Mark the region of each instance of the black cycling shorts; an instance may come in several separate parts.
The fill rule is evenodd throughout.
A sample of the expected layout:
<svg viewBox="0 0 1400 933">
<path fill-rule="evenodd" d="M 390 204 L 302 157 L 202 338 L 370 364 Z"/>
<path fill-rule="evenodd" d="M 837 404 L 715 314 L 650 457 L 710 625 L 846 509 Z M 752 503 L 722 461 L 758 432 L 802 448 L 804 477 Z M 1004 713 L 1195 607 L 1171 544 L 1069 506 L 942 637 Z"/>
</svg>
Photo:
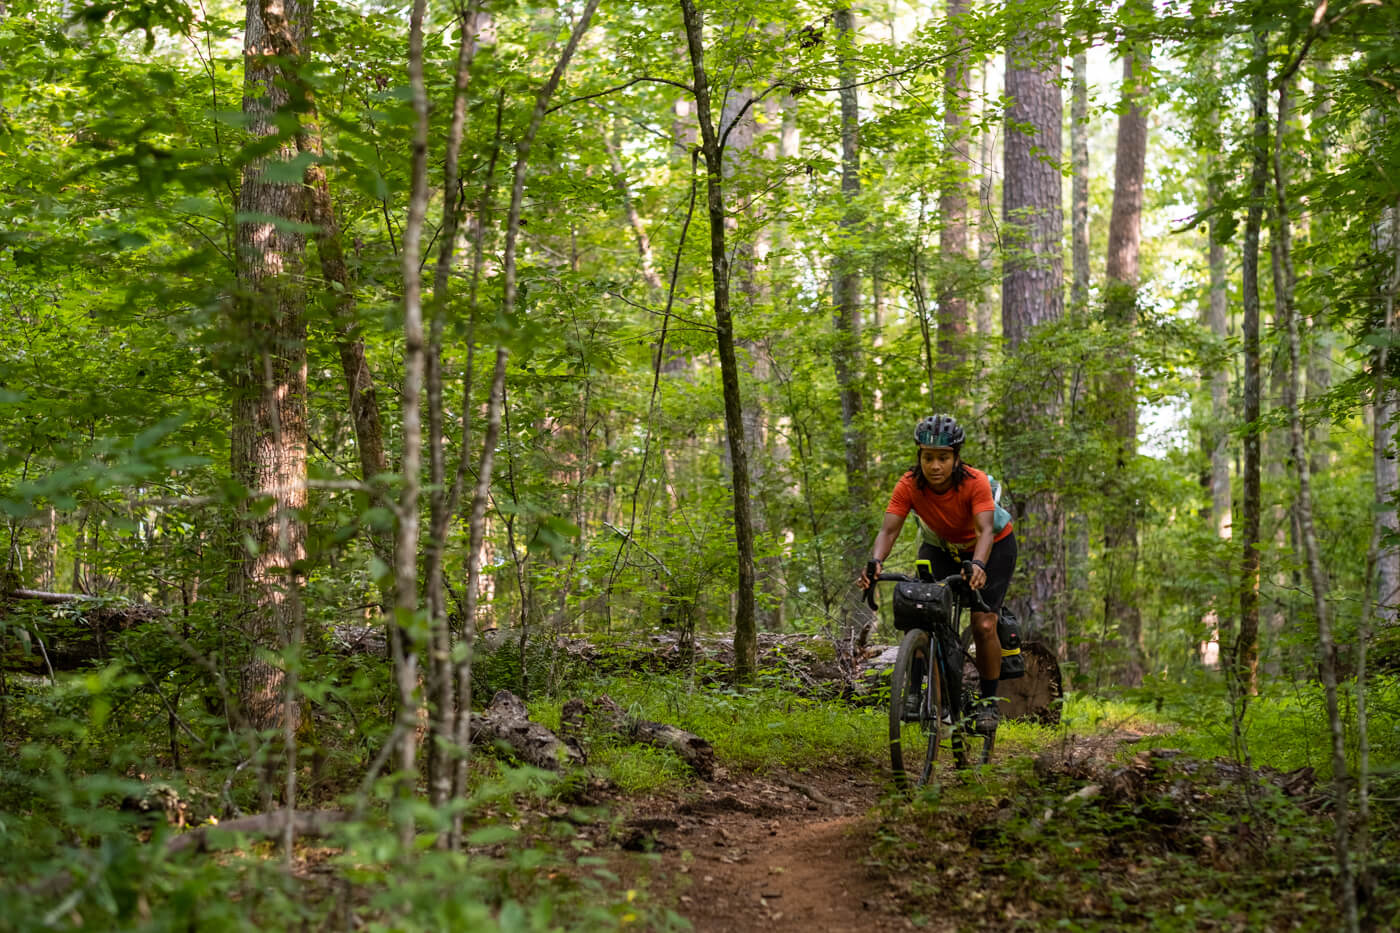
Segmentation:
<svg viewBox="0 0 1400 933">
<path fill-rule="evenodd" d="M 1016 566 L 1018 547 L 1014 532 L 994 543 L 986 563 L 986 583 L 981 591 L 982 598 L 992 611 L 998 611 L 1001 607 Z M 919 549 L 917 558 L 931 560 L 934 578 L 942 578 L 960 573 L 962 569 L 961 561 L 971 559 L 973 550 L 960 551 L 960 556 L 955 558 L 947 549 L 924 542 Z"/>
</svg>

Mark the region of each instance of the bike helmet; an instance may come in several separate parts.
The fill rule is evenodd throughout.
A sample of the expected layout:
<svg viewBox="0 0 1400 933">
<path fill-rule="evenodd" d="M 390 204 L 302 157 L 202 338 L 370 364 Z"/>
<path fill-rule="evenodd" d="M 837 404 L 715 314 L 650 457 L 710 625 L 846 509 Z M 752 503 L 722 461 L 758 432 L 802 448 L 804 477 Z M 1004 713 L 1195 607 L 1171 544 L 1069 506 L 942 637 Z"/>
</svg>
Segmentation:
<svg viewBox="0 0 1400 933">
<path fill-rule="evenodd" d="M 956 449 L 961 447 L 965 440 L 964 430 L 951 415 L 939 414 L 925 418 L 917 424 L 914 434 L 916 444 L 922 447 L 947 447 Z"/>
</svg>

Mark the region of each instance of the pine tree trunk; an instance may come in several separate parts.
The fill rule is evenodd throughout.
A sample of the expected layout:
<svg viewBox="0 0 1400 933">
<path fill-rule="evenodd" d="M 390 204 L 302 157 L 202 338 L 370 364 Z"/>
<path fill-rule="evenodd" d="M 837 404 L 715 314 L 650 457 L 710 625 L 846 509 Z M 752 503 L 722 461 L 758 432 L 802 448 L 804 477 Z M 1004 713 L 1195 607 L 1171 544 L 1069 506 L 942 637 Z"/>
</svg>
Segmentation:
<svg viewBox="0 0 1400 933">
<path fill-rule="evenodd" d="M 966 281 L 970 262 L 967 186 L 970 175 L 969 141 L 966 129 L 969 95 L 969 57 L 964 47 L 965 20 L 970 8 L 968 0 L 947 0 L 947 16 L 950 48 L 945 62 L 943 98 L 944 150 L 939 208 L 942 224 L 940 231 L 940 254 L 942 271 L 938 291 L 938 344 L 937 367 L 940 372 L 953 373 L 966 362 L 969 310 Z"/>
<path fill-rule="evenodd" d="M 301 581 L 291 568 L 304 558 L 307 462 L 305 297 L 301 288 L 304 236 L 274 222 L 274 218 L 294 224 L 302 220 L 305 208 L 301 184 L 269 181 L 264 174 L 268 166 L 294 158 L 296 145 L 289 138 L 268 156 L 244 167 L 237 211 L 245 218 L 237 227 L 237 259 L 240 289 L 230 320 L 241 357 L 232 375 L 233 402 L 230 454 L 231 475 L 255 497 L 269 496 L 274 507 L 241 512 L 240 533 L 253 547 L 238 546 L 238 560 L 231 588 L 243 607 L 243 628 L 252 644 L 279 654 L 302 624 Z M 289 82 L 283 75 L 261 4 L 250 1 L 247 10 L 243 109 L 250 135 L 266 139 L 278 136 L 278 117 L 289 112 Z M 285 671 L 270 661 L 254 655 L 240 671 L 240 697 L 244 714 L 252 727 L 296 726 L 297 710 L 285 704 Z M 290 0 L 281 6 L 285 30 L 300 49 L 310 29 L 311 4 Z"/>
<path fill-rule="evenodd" d="M 1145 77 L 1150 67 L 1150 48 L 1145 42 L 1123 48 L 1123 100 L 1118 123 L 1114 190 L 1105 273 L 1105 314 L 1108 325 L 1119 330 L 1125 345 L 1132 345 L 1136 319 L 1147 130 L 1147 115 L 1143 105 Z M 1123 653 L 1122 681 L 1129 686 L 1141 685 L 1145 664 L 1140 601 L 1136 592 L 1138 496 L 1133 479 L 1133 467 L 1137 454 L 1137 409 L 1135 357 L 1125 353 L 1121 370 L 1109 377 L 1107 387 L 1117 412 L 1109 418 L 1117 440 L 1116 480 L 1109 480 L 1118 500 L 1105 529 L 1105 551 L 1116 570 L 1106 595 L 1106 618 L 1116 627 Z"/>
<path fill-rule="evenodd" d="M 1058 168 L 1062 149 L 1062 98 L 1056 82 L 1060 68 L 1059 60 L 1046 57 L 1037 36 L 1060 28 L 1057 11 L 1040 23 L 1027 23 L 1006 49 L 1006 81 L 1007 113 L 1003 193 L 1003 260 L 1002 325 L 1009 355 L 1015 360 L 1018 350 L 1037 328 L 1063 317 L 1062 179 Z M 1023 491 L 1015 527 L 1023 549 L 1023 572 L 1019 575 L 1029 585 L 1013 588 L 1029 595 L 1013 600 L 1023 619 L 1058 630 L 1065 585 L 1065 523 L 1057 484 L 1049 479 Z M 1011 474 L 1026 477 L 1044 474 L 1038 443 L 1059 419 L 1063 399 L 1057 391 L 1045 391 L 1039 374 L 1023 372 L 1022 396 L 1006 407 L 1009 424 L 1008 463 Z M 1024 8 L 1020 2 L 1010 5 L 1011 15 Z"/>
<path fill-rule="evenodd" d="M 711 96 L 704 59 L 703 21 L 692 0 L 680 0 L 694 80 L 693 88 L 707 174 L 707 209 L 710 225 L 711 267 L 714 311 L 732 478 L 738 578 L 735 612 L 735 677 L 746 680 L 755 670 L 757 658 L 755 598 L 755 569 L 747 452 L 745 448 L 741 397 L 730 304 L 729 259 L 726 241 L 723 176 L 723 154 L 713 120 Z"/>
</svg>

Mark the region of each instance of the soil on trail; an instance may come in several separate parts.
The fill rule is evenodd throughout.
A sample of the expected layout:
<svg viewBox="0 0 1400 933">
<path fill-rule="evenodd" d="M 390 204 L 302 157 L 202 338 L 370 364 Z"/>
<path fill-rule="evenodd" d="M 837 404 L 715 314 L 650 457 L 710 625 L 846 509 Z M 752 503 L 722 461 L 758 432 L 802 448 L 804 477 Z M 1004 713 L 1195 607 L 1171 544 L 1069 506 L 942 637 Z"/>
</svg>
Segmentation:
<svg viewBox="0 0 1400 933">
<path fill-rule="evenodd" d="M 794 779 L 770 776 L 715 783 L 697 797 L 681 802 L 656 799 L 639 803 L 627 823 L 633 833 L 629 847 L 654 849 L 662 858 L 650 871 L 651 895 L 690 921 L 696 931 L 763 931 L 767 933 L 861 930 L 876 931 L 911 929 L 912 925 L 901 913 L 892 887 L 867 863 L 874 823 L 865 816 L 884 787 L 867 774 L 852 772 Z"/>
</svg>

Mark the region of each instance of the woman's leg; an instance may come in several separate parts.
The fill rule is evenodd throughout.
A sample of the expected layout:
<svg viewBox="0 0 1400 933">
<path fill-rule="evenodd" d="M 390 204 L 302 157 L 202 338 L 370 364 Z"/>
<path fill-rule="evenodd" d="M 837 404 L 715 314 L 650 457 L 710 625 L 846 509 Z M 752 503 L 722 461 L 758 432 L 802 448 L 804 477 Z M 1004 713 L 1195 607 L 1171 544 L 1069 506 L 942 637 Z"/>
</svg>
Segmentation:
<svg viewBox="0 0 1400 933">
<path fill-rule="evenodd" d="M 997 629 L 999 612 L 1015 568 L 1018 549 L 1014 533 L 994 544 L 987 561 L 987 581 L 981 592 L 982 598 L 991 611 L 972 611 L 971 616 L 974 640 L 977 646 L 977 666 L 981 680 L 979 692 L 983 700 L 996 696 L 1001 670 L 1001 647 Z M 983 731 L 994 730 L 999 716 L 994 701 L 979 705 L 978 725 Z"/>
</svg>

